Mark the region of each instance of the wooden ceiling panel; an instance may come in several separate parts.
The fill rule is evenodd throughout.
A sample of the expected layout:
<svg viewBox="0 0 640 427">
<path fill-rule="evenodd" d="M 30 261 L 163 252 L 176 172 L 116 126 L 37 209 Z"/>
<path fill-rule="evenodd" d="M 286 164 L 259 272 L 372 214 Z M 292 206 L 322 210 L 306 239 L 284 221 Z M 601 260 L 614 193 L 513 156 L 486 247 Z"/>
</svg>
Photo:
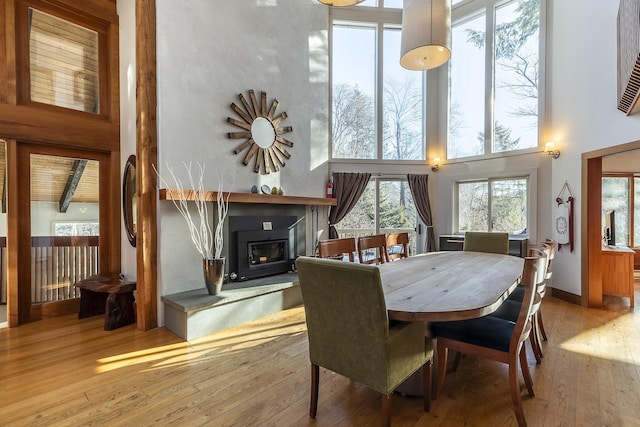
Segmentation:
<svg viewBox="0 0 640 427">
<path fill-rule="evenodd" d="M 43 201 L 58 202 L 64 190 L 72 170 L 75 159 L 71 158 L 59 157 L 33 154 L 31 157 L 31 201 Z M 98 203 L 99 190 L 98 177 L 99 162 L 89 160 L 87 163 L 79 183 L 73 196 L 72 202 L 79 202 Z"/>
</svg>

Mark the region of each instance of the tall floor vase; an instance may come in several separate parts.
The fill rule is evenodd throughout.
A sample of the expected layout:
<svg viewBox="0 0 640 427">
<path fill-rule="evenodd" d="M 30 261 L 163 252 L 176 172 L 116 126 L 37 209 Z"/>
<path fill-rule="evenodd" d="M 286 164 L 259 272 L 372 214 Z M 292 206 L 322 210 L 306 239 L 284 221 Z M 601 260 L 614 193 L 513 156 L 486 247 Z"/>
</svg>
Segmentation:
<svg viewBox="0 0 640 427">
<path fill-rule="evenodd" d="M 218 258 L 214 259 L 203 259 L 203 268 L 206 287 L 209 295 L 216 295 L 220 293 L 223 284 L 224 274 L 225 258 Z"/>
</svg>

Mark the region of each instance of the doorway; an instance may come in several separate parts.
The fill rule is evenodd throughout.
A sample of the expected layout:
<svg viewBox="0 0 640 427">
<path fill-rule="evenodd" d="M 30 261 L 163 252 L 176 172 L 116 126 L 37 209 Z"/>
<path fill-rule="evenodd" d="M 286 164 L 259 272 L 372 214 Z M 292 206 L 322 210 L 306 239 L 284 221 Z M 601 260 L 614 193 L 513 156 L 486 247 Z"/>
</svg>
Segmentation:
<svg viewBox="0 0 640 427">
<path fill-rule="evenodd" d="M 589 307 L 602 307 L 602 258 L 601 254 L 602 242 L 602 191 L 603 157 L 640 150 L 640 140 L 628 143 L 605 148 L 582 154 L 582 198 L 583 202 L 581 210 L 581 247 L 583 256 L 581 261 L 582 281 L 581 285 L 582 293 L 582 305 Z"/>
<path fill-rule="evenodd" d="M 8 266 L 9 274 L 7 315 L 10 327 L 45 318 L 78 312 L 79 295 L 74 286 L 76 282 L 99 272 L 111 270 L 113 253 L 111 249 L 114 231 L 119 231 L 119 217 L 113 215 L 110 201 L 114 190 L 111 180 L 111 163 L 110 154 L 86 150 L 63 148 L 37 144 L 16 142 L 16 163 L 9 169 L 15 169 L 15 184 L 8 186 L 10 203 L 8 213 L 9 223 L 17 225 L 8 229 Z"/>
</svg>

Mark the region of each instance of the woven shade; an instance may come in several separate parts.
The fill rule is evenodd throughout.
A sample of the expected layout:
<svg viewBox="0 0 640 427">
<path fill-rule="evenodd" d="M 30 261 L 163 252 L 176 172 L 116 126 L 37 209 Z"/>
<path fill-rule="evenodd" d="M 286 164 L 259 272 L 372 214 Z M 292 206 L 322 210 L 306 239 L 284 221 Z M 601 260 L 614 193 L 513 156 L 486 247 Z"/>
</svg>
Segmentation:
<svg viewBox="0 0 640 427">
<path fill-rule="evenodd" d="M 400 63 L 406 69 L 419 71 L 435 68 L 447 62 L 451 56 L 451 0 L 404 0 L 402 24 L 401 55 Z"/>
</svg>

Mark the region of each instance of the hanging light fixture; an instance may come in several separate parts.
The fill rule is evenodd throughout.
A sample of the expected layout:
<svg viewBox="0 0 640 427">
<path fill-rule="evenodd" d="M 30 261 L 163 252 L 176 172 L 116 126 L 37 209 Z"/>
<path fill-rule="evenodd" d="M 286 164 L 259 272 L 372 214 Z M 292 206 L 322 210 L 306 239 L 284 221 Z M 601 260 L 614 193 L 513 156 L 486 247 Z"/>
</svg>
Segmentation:
<svg viewBox="0 0 640 427">
<path fill-rule="evenodd" d="M 420 71 L 435 68 L 447 62 L 451 56 L 451 0 L 404 0 L 402 23 L 401 48 L 401 56 L 400 63 L 405 69 Z"/>
<path fill-rule="evenodd" d="M 342 7 L 351 6 L 355 5 L 364 1 L 365 0 L 318 0 L 319 2 L 329 6 Z"/>
</svg>

